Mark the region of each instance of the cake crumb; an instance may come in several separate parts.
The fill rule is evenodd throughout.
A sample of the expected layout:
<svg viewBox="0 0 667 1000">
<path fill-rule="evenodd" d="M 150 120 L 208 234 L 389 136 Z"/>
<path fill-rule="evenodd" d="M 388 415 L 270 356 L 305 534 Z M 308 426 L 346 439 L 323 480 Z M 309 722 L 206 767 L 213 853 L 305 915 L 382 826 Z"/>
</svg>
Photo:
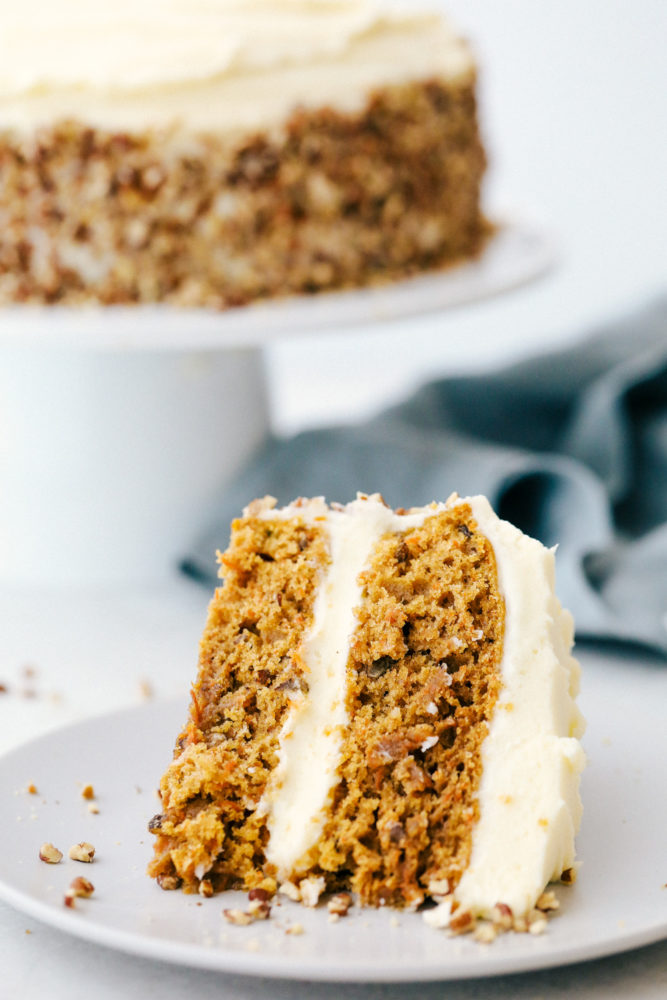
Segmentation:
<svg viewBox="0 0 667 1000">
<path fill-rule="evenodd" d="M 498 931 L 492 922 L 483 921 L 478 923 L 473 933 L 473 938 L 477 941 L 484 944 L 489 944 L 493 942 L 498 935 Z"/>
<path fill-rule="evenodd" d="M 493 907 L 491 914 L 492 921 L 496 927 L 502 930 L 510 930 L 513 926 L 514 918 L 512 909 L 506 903 L 500 902 Z"/>
<path fill-rule="evenodd" d="M 84 799 L 89 800 L 94 799 L 95 797 L 94 789 L 92 784 L 86 784 L 81 791 L 81 795 Z"/>
<path fill-rule="evenodd" d="M 176 875 L 160 874 L 156 880 L 161 889 L 165 891 L 173 891 L 178 889 L 182 886 L 182 881 L 180 877 Z"/>
<path fill-rule="evenodd" d="M 307 907 L 312 908 L 316 907 L 320 897 L 325 889 L 326 882 L 324 877 L 311 876 L 300 881 L 299 888 L 302 903 Z"/>
<path fill-rule="evenodd" d="M 27 792 L 32 795 L 36 795 L 38 794 L 38 790 L 35 784 L 34 783 L 30 783 L 27 787 Z"/>
<path fill-rule="evenodd" d="M 224 918 L 230 923 L 237 926 L 246 926 L 252 923 L 254 918 L 249 913 L 238 908 L 229 908 L 222 911 Z"/>
<path fill-rule="evenodd" d="M 339 918 L 347 915 L 352 905 L 352 896 L 347 892 L 341 892 L 335 894 L 328 900 L 327 907 L 330 915 Z"/>
<path fill-rule="evenodd" d="M 140 695 L 144 700 L 148 700 L 152 698 L 154 693 L 153 688 L 150 682 L 146 679 L 141 679 L 139 683 L 139 691 Z"/>
<path fill-rule="evenodd" d="M 294 882 L 286 881 L 279 886 L 278 891 L 281 894 L 286 896 L 291 900 L 295 902 L 301 902 L 301 893 L 299 888 Z"/>
<path fill-rule="evenodd" d="M 88 898 L 94 893 L 94 886 L 86 878 L 77 877 L 72 882 L 64 895 L 64 905 L 69 908 L 75 908 L 75 898 Z"/>
<path fill-rule="evenodd" d="M 554 911 L 558 909 L 560 905 L 559 901 L 556 896 L 555 892 L 548 890 L 541 894 L 535 905 L 536 910 L 545 912 L 550 911 Z"/>
<path fill-rule="evenodd" d="M 423 919 L 426 924 L 436 929 L 442 929 L 448 927 L 451 919 L 453 898 L 452 896 L 447 896 L 442 898 L 436 907 L 424 911 L 423 915 Z"/>
<path fill-rule="evenodd" d="M 442 902 L 444 898 L 450 894 L 451 889 L 448 877 L 439 879 L 433 879 L 428 883 L 427 890 L 428 893 L 435 902 Z"/>
<path fill-rule="evenodd" d="M 248 907 L 248 911 L 255 920 L 264 920 L 269 918 L 271 912 L 270 901 L 270 893 L 266 890 L 260 887 L 250 890 L 248 896 L 249 902 Z"/>
<path fill-rule="evenodd" d="M 89 813 L 94 814 L 99 814 L 100 811 L 97 802 L 93 801 L 88 804 L 87 808 Z"/>
<path fill-rule="evenodd" d="M 290 925 L 285 929 L 285 934 L 295 936 L 304 934 L 304 929 L 301 923 L 296 922 L 296 923 Z"/>
<path fill-rule="evenodd" d="M 92 883 L 84 877 L 78 876 L 71 883 L 69 889 L 76 897 L 89 898 L 95 891 Z"/>
<path fill-rule="evenodd" d="M 449 920 L 448 928 L 452 934 L 467 934 L 476 928 L 476 920 L 472 913 L 468 910 L 458 909 Z"/>
</svg>

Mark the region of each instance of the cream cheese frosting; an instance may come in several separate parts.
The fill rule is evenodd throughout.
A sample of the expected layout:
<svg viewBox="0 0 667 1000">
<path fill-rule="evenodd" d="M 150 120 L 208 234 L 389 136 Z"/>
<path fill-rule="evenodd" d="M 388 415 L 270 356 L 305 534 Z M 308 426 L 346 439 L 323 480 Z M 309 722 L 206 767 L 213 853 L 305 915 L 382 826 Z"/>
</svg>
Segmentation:
<svg viewBox="0 0 667 1000">
<path fill-rule="evenodd" d="M 389 531 L 404 531 L 417 526 L 436 510 L 435 506 L 402 515 L 396 514 L 376 497 L 361 497 L 341 509 L 329 508 L 320 497 L 302 506 L 267 511 L 265 517 L 301 517 L 308 523 L 324 523 L 329 537 L 330 563 L 320 584 L 315 604 L 313 621 L 301 653 L 309 693 L 298 695 L 279 736 L 279 761 L 260 805 L 260 811 L 267 814 L 267 826 L 270 834 L 266 852 L 267 860 L 276 866 L 280 878 L 286 878 L 308 865 L 308 852 L 316 843 L 322 831 L 331 794 L 336 786 L 341 746 L 348 717 L 345 704 L 346 672 L 350 639 L 356 626 L 355 610 L 360 602 L 362 590 L 359 577 L 379 539 Z"/>
<path fill-rule="evenodd" d="M 570 652 L 573 642 L 573 617 L 561 607 L 554 593 L 554 553 L 496 516 L 484 496 L 467 499 L 479 528 L 493 547 L 497 568 L 499 589 L 505 600 L 505 629 L 501 669 L 501 691 L 482 749 L 483 772 L 478 794 L 480 818 L 473 830 L 471 860 L 454 893 L 454 900 L 475 915 L 488 916 L 495 903 L 504 902 L 519 916 L 530 909 L 548 881 L 559 878 L 562 872 L 574 864 L 574 837 L 580 822 L 579 776 L 585 761 L 579 741 L 584 723 L 574 701 L 579 685 L 579 665 Z"/>
<path fill-rule="evenodd" d="M 499 585 L 506 608 L 500 694 L 482 750 L 483 775 L 478 794 L 480 818 L 473 831 L 471 860 L 453 896 L 459 905 L 478 915 L 487 915 L 497 902 L 505 902 L 519 916 L 531 908 L 547 882 L 574 864 L 574 837 L 580 821 L 579 776 L 585 760 L 578 740 L 584 725 L 574 700 L 579 686 L 579 666 L 570 653 L 573 640 L 572 617 L 561 607 L 554 593 L 554 553 L 496 516 L 485 497 L 455 498 L 398 515 L 385 506 L 378 496 L 361 496 L 348 506 L 330 509 L 321 498 L 259 514 L 267 518 L 296 517 L 325 526 L 330 538 L 330 561 L 316 600 L 313 624 L 304 644 L 303 655 L 309 694 L 297 696 L 280 735 L 279 763 L 260 805 L 270 829 L 267 857 L 285 878 L 308 866 L 307 855 L 321 834 L 327 806 L 338 779 L 336 774 L 345 725 L 345 671 L 361 590 L 358 579 L 380 537 L 388 531 L 406 531 L 452 504 L 469 504 L 479 528 L 494 549 Z"/>
<path fill-rule="evenodd" d="M 471 75 L 475 71 L 468 47 L 431 7 L 381 0 L 117 0 L 112 4 L 98 0 L 23 0 L 0 0 L 0 127 L 27 127 L 68 117 L 111 128 L 169 127 L 180 123 L 196 129 L 245 129 L 269 125 L 287 114 L 297 105 L 317 106 L 332 103 L 343 110 L 358 108 L 373 87 L 436 75 L 450 80 Z"/>
</svg>

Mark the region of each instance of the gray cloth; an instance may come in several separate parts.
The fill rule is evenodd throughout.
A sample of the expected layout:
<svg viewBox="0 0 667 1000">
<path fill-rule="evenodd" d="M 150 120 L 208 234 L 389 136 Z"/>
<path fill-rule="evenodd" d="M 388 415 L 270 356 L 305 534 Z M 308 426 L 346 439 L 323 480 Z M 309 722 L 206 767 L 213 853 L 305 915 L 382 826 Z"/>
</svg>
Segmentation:
<svg viewBox="0 0 667 1000">
<path fill-rule="evenodd" d="M 558 543 L 557 588 L 561 600 L 575 615 L 578 638 L 634 642 L 667 654 L 667 298 L 595 334 L 575 349 L 540 356 L 491 374 L 447 378 L 427 384 L 405 402 L 360 425 L 304 432 L 288 439 L 271 439 L 221 499 L 213 524 L 183 561 L 183 570 L 209 583 L 216 579 L 215 549 L 226 547 L 230 522 L 252 498 L 271 493 L 282 505 L 297 496 L 322 495 L 345 503 L 359 491 L 380 492 L 391 506 L 413 506 L 444 499 L 452 492 L 486 495 L 500 515 L 549 546 Z"/>
</svg>

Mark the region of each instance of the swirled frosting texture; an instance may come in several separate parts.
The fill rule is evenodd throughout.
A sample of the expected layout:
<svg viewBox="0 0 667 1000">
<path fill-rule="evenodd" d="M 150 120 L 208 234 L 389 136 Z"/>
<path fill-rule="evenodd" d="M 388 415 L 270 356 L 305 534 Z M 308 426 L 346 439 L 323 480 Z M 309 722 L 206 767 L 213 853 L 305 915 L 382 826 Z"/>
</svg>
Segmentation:
<svg viewBox="0 0 667 1000">
<path fill-rule="evenodd" d="M 332 103 L 345 109 L 354 108 L 373 86 L 436 75 L 450 79 L 468 75 L 474 70 L 468 48 L 442 18 L 427 8 L 378 0 L 114 0 L 113 5 L 103 0 L 22 0 L 0 0 L 0 126 L 39 123 L 67 116 L 110 126 L 170 125 L 178 121 L 198 127 L 246 128 L 267 124 L 288 113 L 295 105 Z"/>
</svg>

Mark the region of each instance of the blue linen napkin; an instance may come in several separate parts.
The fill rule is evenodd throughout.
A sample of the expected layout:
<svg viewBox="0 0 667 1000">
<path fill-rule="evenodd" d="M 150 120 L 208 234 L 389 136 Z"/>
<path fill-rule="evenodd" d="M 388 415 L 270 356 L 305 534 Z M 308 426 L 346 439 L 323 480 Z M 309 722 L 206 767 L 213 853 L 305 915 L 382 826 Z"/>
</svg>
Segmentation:
<svg viewBox="0 0 667 1000">
<path fill-rule="evenodd" d="M 500 515 L 549 546 L 558 543 L 557 588 L 561 602 L 574 613 L 578 638 L 633 642 L 667 654 L 667 297 L 595 334 L 574 349 L 538 356 L 490 374 L 446 378 L 428 383 L 406 401 L 357 426 L 307 431 L 286 439 L 271 438 L 222 497 L 211 526 L 183 559 L 182 570 L 210 584 L 218 578 L 214 551 L 226 547 L 230 522 L 252 498 L 271 493 L 283 505 L 298 496 L 322 495 L 344 503 L 358 492 L 380 492 L 390 505 L 407 507 L 445 499 L 453 490 L 462 495 L 484 493 Z"/>
</svg>

